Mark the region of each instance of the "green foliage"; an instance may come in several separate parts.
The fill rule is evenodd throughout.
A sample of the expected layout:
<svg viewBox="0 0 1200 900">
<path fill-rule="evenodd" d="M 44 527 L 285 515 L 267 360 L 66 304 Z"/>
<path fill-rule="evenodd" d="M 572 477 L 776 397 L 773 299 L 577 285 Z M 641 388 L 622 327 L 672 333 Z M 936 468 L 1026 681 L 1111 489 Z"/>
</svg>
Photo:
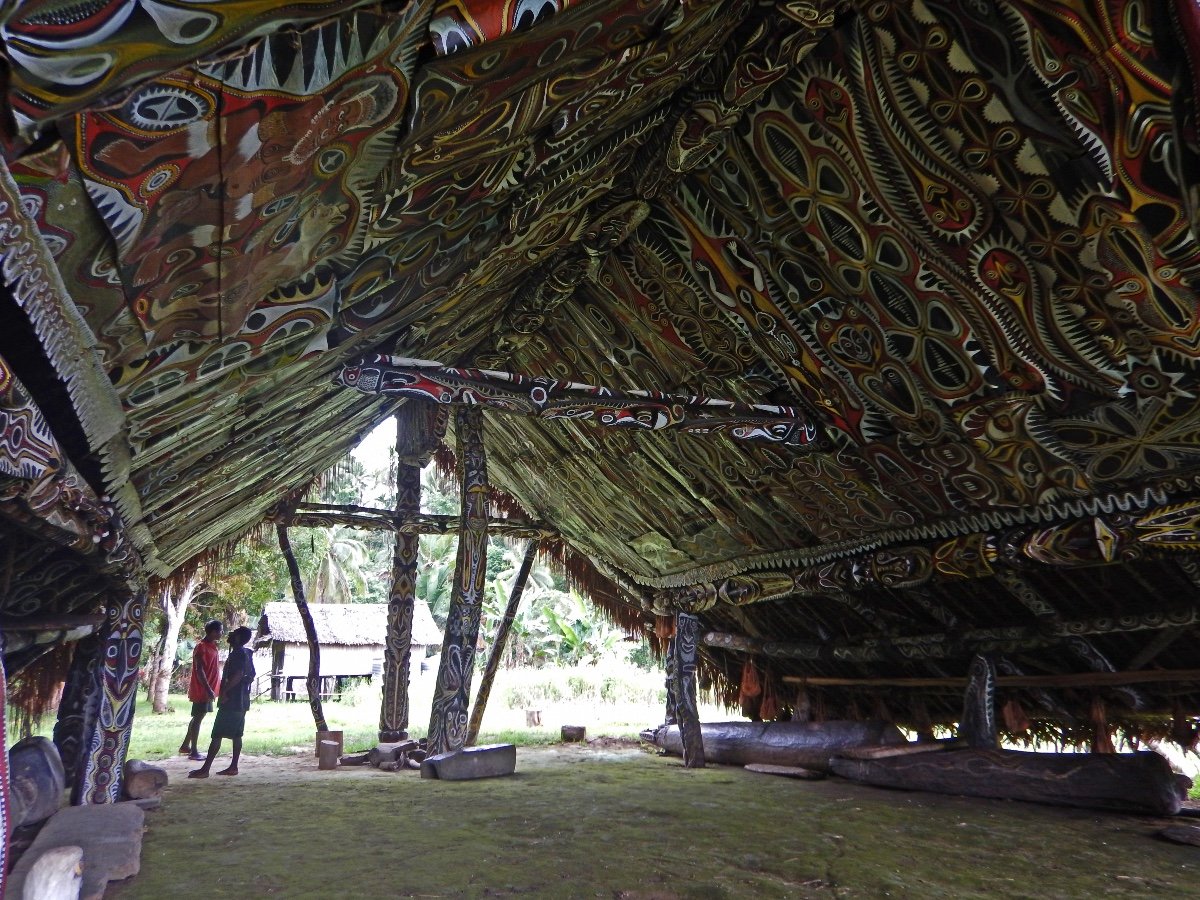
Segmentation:
<svg viewBox="0 0 1200 900">
<path fill-rule="evenodd" d="M 508 686 L 504 692 L 504 701 L 510 709 L 538 709 L 552 704 L 573 703 L 588 705 L 643 705 L 657 710 L 665 706 L 666 694 L 663 672 L 645 672 L 617 664 L 568 668 L 549 667 L 536 670 L 527 669 L 509 673 Z"/>
</svg>

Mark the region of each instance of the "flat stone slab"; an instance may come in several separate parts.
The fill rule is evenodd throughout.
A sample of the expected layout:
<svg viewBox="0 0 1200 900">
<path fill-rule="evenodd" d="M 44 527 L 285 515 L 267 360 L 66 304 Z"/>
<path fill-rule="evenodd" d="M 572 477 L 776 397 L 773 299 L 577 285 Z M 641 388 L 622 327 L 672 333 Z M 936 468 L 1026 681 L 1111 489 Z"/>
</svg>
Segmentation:
<svg viewBox="0 0 1200 900">
<path fill-rule="evenodd" d="M 1157 834 L 1164 839 L 1176 843 L 1200 846 L 1200 826 L 1190 825 L 1174 825 L 1161 830 Z"/>
<path fill-rule="evenodd" d="M 445 780 L 469 780 L 510 775 L 515 772 L 516 758 L 516 749 L 514 744 L 497 744 L 472 747 L 428 757 L 421 762 L 421 777 Z"/>
<path fill-rule="evenodd" d="M 83 884 L 80 896 L 83 900 L 100 900 L 109 881 L 121 880 L 137 874 L 140 869 L 140 856 L 145 814 L 135 803 L 120 803 L 65 807 L 54 814 L 43 827 L 30 847 L 20 858 L 10 875 L 7 887 L 7 897 L 21 898 L 25 880 L 37 859 L 48 850 L 60 847 L 77 846 L 83 849 Z"/>
<path fill-rule="evenodd" d="M 826 773 L 800 767 L 768 764 L 756 764 L 745 764 L 744 769 L 751 772 L 807 780 L 821 780 L 826 778 Z"/>
</svg>

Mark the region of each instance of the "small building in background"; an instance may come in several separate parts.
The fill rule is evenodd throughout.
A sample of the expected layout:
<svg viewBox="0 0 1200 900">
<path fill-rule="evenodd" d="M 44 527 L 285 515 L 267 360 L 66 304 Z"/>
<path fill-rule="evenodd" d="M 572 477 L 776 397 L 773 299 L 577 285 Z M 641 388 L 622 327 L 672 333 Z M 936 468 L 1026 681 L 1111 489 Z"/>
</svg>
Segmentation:
<svg viewBox="0 0 1200 900">
<path fill-rule="evenodd" d="M 380 676 L 383 670 L 384 644 L 387 626 L 387 604 L 339 604 L 313 603 L 309 605 L 320 647 L 321 694 L 325 697 L 337 695 L 352 680 Z M 279 700 L 307 698 L 306 679 L 308 674 L 309 652 L 306 633 L 295 603 L 290 600 L 266 603 L 267 634 L 256 639 L 255 664 L 258 675 L 257 695 Z M 415 602 L 410 673 L 416 676 L 427 653 L 440 648 L 443 636 L 425 601 L 419 599 Z"/>
</svg>

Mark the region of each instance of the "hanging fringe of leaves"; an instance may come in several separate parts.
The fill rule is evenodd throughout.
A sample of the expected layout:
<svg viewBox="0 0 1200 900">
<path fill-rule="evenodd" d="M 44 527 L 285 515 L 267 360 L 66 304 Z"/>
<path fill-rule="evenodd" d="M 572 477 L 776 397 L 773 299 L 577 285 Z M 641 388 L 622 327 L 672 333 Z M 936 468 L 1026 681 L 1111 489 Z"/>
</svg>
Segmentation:
<svg viewBox="0 0 1200 900">
<path fill-rule="evenodd" d="M 31 663 L 8 681 L 8 703 L 14 717 L 9 719 L 10 739 L 15 734 L 19 739 L 31 736 L 40 725 L 45 714 L 57 708 L 74 653 L 75 642 L 57 645 Z"/>
</svg>

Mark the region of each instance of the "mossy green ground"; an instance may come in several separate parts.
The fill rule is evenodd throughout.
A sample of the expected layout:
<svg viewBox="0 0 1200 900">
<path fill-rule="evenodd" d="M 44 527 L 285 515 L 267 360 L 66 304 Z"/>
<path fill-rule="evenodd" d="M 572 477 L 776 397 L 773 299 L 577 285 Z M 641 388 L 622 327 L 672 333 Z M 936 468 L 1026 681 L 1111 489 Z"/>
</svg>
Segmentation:
<svg viewBox="0 0 1200 900">
<path fill-rule="evenodd" d="M 665 898 L 783 897 L 991 897 L 1195 896 L 1200 849 L 1169 844 L 1152 837 L 1164 821 L 1031 805 L 883 791 L 837 781 L 801 782 L 721 767 L 685 771 L 677 761 L 630 749 L 561 746 L 519 749 L 517 776 L 473 782 L 421 781 L 415 772 L 387 773 L 358 768 L 319 773 L 311 756 L 247 759 L 239 777 L 187 781 L 184 760 L 167 761 L 172 778 L 162 809 L 148 813 L 140 876 L 109 889 L 118 898 L 264 897 L 335 898 L 491 896 Z"/>
</svg>

